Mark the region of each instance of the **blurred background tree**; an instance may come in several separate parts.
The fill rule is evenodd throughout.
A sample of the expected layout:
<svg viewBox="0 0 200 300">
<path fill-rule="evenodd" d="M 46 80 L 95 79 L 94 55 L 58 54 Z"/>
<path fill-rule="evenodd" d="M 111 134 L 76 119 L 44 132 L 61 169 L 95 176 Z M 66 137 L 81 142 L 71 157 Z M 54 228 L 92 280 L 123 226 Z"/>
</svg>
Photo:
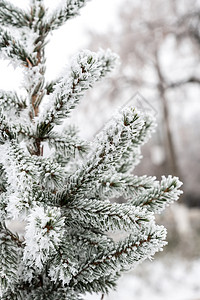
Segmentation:
<svg viewBox="0 0 200 300">
<path fill-rule="evenodd" d="M 114 76 L 108 80 L 106 84 L 99 84 L 99 89 L 94 93 L 88 94 L 82 108 L 94 124 L 94 132 L 104 121 L 108 119 L 114 107 L 122 105 L 138 90 L 157 112 L 157 117 L 159 124 L 158 129 L 152 141 L 143 150 L 144 160 L 136 170 L 137 174 L 143 174 L 145 168 L 151 175 L 152 171 L 159 176 L 164 173 L 178 175 L 184 183 L 184 195 L 181 200 L 189 206 L 200 206 L 200 170 L 199 166 L 200 158 L 200 133 L 198 129 L 200 125 L 200 110 L 199 100 L 200 90 L 200 1 L 190 0 L 183 1 L 177 0 L 162 1 L 158 0 L 148 0 L 136 1 L 126 0 L 119 9 L 118 22 L 116 26 L 103 34 L 90 32 L 90 43 L 89 48 L 96 51 L 100 47 L 110 47 L 118 53 L 121 59 L 121 64 Z M 102 111 L 101 120 L 92 119 L 95 110 Z M 143 109 L 147 109 L 145 99 L 143 105 Z M 105 115 L 105 106 L 107 111 Z"/>
</svg>

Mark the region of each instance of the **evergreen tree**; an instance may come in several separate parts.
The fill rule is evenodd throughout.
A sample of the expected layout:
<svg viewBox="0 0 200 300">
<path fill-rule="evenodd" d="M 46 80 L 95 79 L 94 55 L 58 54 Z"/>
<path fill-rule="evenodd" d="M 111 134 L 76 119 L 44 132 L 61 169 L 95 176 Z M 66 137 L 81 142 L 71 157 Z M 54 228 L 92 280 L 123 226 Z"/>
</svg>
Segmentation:
<svg viewBox="0 0 200 300">
<path fill-rule="evenodd" d="M 43 0 L 32 0 L 30 10 L 26 12 L 6 1 L 0 0 L 0 51 L 2 56 L 24 70 L 24 86 L 26 97 L 18 95 L 15 91 L 0 91 L 0 247 L 1 251 L 0 272 L 1 277 L 0 286 L 0 299 L 39 299 L 63 299 L 78 300 L 86 292 L 96 292 L 105 293 L 114 287 L 121 272 L 128 270 L 144 260 L 151 257 L 165 245 L 166 229 L 155 224 L 154 214 L 160 212 L 169 204 L 178 199 L 181 192 L 179 188 L 181 184 L 177 177 L 163 177 L 159 183 L 155 177 L 136 176 L 131 172 L 141 157 L 140 148 L 149 138 L 155 126 L 153 118 L 130 107 L 125 108 L 107 124 L 90 145 L 78 137 L 77 130 L 72 126 L 66 126 L 62 132 L 57 128 L 76 106 L 85 92 L 115 67 L 118 57 L 109 50 L 96 53 L 88 51 L 82 51 L 76 55 L 60 77 L 49 83 L 45 79 L 45 47 L 48 34 L 62 25 L 68 20 L 79 14 L 80 9 L 86 4 L 87 0 L 63 0 L 63 4 L 55 11 L 50 13 L 44 6 Z M 20 237 L 8 228 L 8 220 L 18 219 L 26 223 L 24 236 Z M 121 204 L 108 200 L 121 196 L 126 199 L 126 203 Z M 112 233 L 123 232 L 125 237 L 117 242 Z"/>
</svg>

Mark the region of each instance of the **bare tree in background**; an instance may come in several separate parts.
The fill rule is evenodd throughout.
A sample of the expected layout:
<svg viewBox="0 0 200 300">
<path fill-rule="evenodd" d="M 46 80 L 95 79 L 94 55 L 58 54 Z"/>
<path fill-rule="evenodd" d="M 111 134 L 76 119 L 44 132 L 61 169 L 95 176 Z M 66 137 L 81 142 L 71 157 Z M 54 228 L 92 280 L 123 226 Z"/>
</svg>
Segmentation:
<svg viewBox="0 0 200 300">
<path fill-rule="evenodd" d="M 153 0 L 133 1 L 127 0 L 121 7 L 119 15 L 118 25 L 105 35 L 97 34 L 91 35 L 91 43 L 93 48 L 104 47 L 114 47 L 116 52 L 120 55 L 122 63 L 115 77 L 110 80 L 109 88 L 106 89 L 101 86 L 99 90 L 98 96 L 100 100 L 106 96 L 111 101 L 118 99 L 125 100 L 135 90 L 140 89 L 146 98 L 158 99 L 156 108 L 162 112 L 163 120 L 160 125 L 162 129 L 160 138 L 165 152 L 165 159 L 163 165 L 167 171 L 180 176 L 182 172 L 179 167 L 179 158 L 176 152 L 176 144 L 174 138 L 175 130 L 173 124 L 173 114 L 172 101 L 181 108 L 182 104 L 180 98 L 186 98 L 186 92 L 193 87 L 199 94 L 200 90 L 200 74 L 198 73 L 200 45 L 200 7 L 197 0 L 183 1 L 172 0 L 168 1 Z M 193 99 L 188 99 L 192 103 Z"/>
</svg>

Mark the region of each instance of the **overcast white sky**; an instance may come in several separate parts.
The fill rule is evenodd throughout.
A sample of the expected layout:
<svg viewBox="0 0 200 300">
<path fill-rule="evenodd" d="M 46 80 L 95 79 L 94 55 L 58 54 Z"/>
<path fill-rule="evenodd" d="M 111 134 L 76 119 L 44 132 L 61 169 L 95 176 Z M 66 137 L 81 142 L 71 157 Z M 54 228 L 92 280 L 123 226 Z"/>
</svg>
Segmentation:
<svg viewBox="0 0 200 300">
<path fill-rule="evenodd" d="M 46 48 L 47 64 L 47 79 L 51 79 L 59 73 L 64 65 L 68 62 L 68 58 L 79 49 L 85 48 L 87 44 L 87 37 L 85 34 L 86 30 L 105 31 L 109 27 L 116 26 L 116 14 L 118 6 L 124 0 L 91 0 L 81 11 L 81 15 L 69 21 L 60 29 L 54 32 L 52 36 L 50 36 L 50 42 Z M 0 60 L 0 89 L 4 89 L 9 90 L 14 88 L 18 89 L 22 78 L 19 70 L 14 70 L 12 66 L 8 66 L 8 62 Z M 28 8 L 29 1 L 25 0 L 9 0 L 14 4 L 24 8 Z M 48 6 L 52 9 L 63 0 L 57 1 L 45 0 L 46 6 Z"/>
</svg>

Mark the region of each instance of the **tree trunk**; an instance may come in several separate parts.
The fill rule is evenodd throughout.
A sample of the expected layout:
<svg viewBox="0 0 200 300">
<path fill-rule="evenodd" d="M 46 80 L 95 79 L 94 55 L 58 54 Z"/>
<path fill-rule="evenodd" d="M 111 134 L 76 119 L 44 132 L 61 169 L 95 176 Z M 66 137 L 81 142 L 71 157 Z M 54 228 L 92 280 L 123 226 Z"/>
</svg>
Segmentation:
<svg viewBox="0 0 200 300">
<path fill-rule="evenodd" d="M 167 168 L 168 172 L 178 176 L 179 174 L 179 169 L 178 167 L 176 154 L 175 147 L 173 140 L 172 132 L 170 127 L 170 123 L 169 110 L 166 96 L 165 87 L 165 81 L 163 76 L 162 73 L 159 62 L 158 54 L 156 53 L 155 58 L 156 56 L 155 65 L 159 81 L 158 87 L 159 93 L 162 103 L 163 112 L 164 126 L 164 145 L 166 153 Z"/>
</svg>

